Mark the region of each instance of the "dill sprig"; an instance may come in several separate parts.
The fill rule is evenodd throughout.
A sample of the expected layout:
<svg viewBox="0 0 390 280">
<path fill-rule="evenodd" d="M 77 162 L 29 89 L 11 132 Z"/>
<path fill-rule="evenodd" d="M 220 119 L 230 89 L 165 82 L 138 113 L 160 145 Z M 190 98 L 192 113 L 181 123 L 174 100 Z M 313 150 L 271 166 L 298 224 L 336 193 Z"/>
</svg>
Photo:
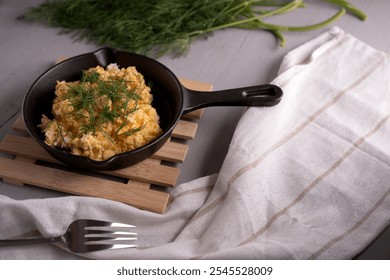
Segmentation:
<svg viewBox="0 0 390 280">
<path fill-rule="evenodd" d="M 120 121 L 121 125 L 114 133 L 114 139 L 122 135 L 129 136 L 141 130 L 145 125 L 136 128 L 132 128 L 127 131 L 120 131 L 129 123 L 127 119 L 129 115 L 134 113 L 139 109 L 138 102 L 141 98 L 136 89 L 131 89 L 127 85 L 130 81 L 117 77 L 105 80 L 99 79 L 99 73 L 92 71 L 84 71 L 80 81 L 68 84 L 68 90 L 64 97 L 69 101 L 72 108 L 71 114 L 80 124 L 80 128 L 77 136 L 81 137 L 84 134 L 102 132 L 110 141 L 114 141 L 104 131 L 104 127 L 107 123 Z"/>
<path fill-rule="evenodd" d="M 279 41 L 282 46 L 285 42 L 283 31 L 306 31 L 321 28 L 340 18 L 346 11 L 363 20 L 367 18 L 365 14 L 346 0 L 320 0 L 338 6 L 340 9 L 335 15 L 321 22 L 306 26 L 285 26 L 266 23 L 264 20 L 272 16 L 290 12 L 305 6 L 304 0 L 198 0 L 130 0 L 58 0 L 56 1 L 48 1 L 36 7 L 31 8 L 23 17 L 27 19 L 44 22 L 51 26 L 62 28 L 63 32 L 71 33 L 75 38 L 92 40 L 97 43 L 128 51 L 157 56 L 170 53 L 175 56 L 184 55 L 193 40 L 199 37 L 207 37 L 217 30 L 228 28 L 262 29 L 271 31 Z"/>
</svg>

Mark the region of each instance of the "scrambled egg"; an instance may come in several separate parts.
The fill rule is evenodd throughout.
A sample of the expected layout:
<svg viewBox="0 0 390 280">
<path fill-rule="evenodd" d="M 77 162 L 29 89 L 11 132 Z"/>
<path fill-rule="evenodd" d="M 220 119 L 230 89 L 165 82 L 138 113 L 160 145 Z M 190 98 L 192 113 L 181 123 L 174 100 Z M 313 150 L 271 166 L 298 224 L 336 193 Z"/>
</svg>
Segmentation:
<svg viewBox="0 0 390 280">
<path fill-rule="evenodd" d="M 106 160 L 114 155 L 135 149 L 148 143 L 160 135 L 162 131 L 159 125 L 159 116 L 151 104 L 153 98 L 150 87 L 146 85 L 143 76 L 134 67 L 120 68 L 115 64 L 111 64 L 105 69 L 99 66 L 84 71 L 82 80 L 73 82 L 57 81 L 52 110 L 54 118 L 51 120 L 43 114 L 40 127 L 45 135 L 46 144 L 64 149 L 73 154 L 85 156 L 97 161 Z"/>
</svg>

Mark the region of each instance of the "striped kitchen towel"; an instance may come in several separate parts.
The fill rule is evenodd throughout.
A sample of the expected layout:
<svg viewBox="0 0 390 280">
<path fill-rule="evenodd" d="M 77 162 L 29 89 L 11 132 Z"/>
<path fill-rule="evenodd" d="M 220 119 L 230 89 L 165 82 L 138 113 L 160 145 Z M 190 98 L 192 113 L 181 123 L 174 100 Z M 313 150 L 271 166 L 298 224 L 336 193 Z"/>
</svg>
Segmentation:
<svg viewBox="0 0 390 280">
<path fill-rule="evenodd" d="M 390 223 L 390 57 L 336 27 L 287 54 L 283 61 L 278 75 L 273 82 L 283 88 L 284 96 L 279 105 L 267 108 L 251 107 L 246 110 L 237 126 L 227 155 L 219 174 L 199 179 L 176 187 L 172 192 L 173 200 L 166 213 L 162 215 L 147 212 L 116 202 L 96 198 L 72 197 L 17 201 L 0 195 L 0 219 L 2 224 L 0 237 L 11 237 L 37 228 L 45 236 L 61 234 L 72 220 L 79 218 L 94 218 L 135 224 L 139 235 L 138 248 L 130 250 L 113 250 L 90 253 L 82 256 L 104 259 L 352 259 L 373 241 Z M 46 258 L 63 258 L 57 248 L 38 245 L 26 248 L 2 248 L 0 258 L 34 258 L 38 249 L 44 250 Z"/>
<path fill-rule="evenodd" d="M 194 217 L 199 224 L 211 216 L 213 220 L 222 220 L 231 212 L 230 219 L 234 219 L 235 232 L 219 243 L 219 250 L 234 243 L 236 248 L 231 251 L 231 256 L 251 256 L 257 258 L 318 259 L 348 259 L 354 257 L 373 241 L 390 222 L 390 78 L 390 61 L 388 55 L 374 49 L 335 26 L 328 32 L 290 52 L 284 58 L 277 78 L 273 81 L 285 90 L 281 104 L 272 108 L 248 108 L 237 127 L 229 152 L 216 184 L 218 190 L 213 193 L 206 204 Z M 219 224 L 209 223 L 206 232 L 229 231 L 229 225 L 222 229 L 214 228 Z M 204 257 L 223 256 L 217 251 L 213 254 L 209 254 Z"/>
</svg>

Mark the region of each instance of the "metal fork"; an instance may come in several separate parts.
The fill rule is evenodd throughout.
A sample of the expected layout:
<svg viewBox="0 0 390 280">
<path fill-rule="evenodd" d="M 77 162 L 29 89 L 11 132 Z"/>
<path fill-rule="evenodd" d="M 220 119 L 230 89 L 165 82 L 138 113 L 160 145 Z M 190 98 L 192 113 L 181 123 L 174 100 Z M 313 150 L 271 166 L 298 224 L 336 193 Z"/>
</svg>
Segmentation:
<svg viewBox="0 0 390 280">
<path fill-rule="evenodd" d="M 66 231 L 63 235 L 56 237 L 29 239 L 16 239 L 0 240 L 0 247 L 33 244 L 62 242 L 70 251 L 77 253 L 82 253 L 107 249 L 132 248 L 137 247 L 134 243 L 137 239 L 137 233 L 133 232 L 136 227 L 132 225 L 102 221 L 85 219 L 80 219 L 71 223 Z"/>
</svg>

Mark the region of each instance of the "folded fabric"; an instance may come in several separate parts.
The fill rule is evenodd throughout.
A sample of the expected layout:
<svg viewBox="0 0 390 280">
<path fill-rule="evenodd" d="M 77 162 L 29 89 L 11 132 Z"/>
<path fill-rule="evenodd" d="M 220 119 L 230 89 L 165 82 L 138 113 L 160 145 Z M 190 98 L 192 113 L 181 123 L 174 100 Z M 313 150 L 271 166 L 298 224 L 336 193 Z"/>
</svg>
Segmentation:
<svg viewBox="0 0 390 280">
<path fill-rule="evenodd" d="M 79 218 L 93 218 L 135 224 L 139 237 L 137 249 L 99 251 L 81 255 L 88 258 L 109 259 L 349 259 L 354 257 L 375 239 L 390 223 L 390 146 L 387 142 L 390 138 L 390 63 L 388 55 L 378 51 L 338 28 L 334 28 L 287 54 L 282 63 L 277 77 L 273 82 L 283 89 L 284 97 L 278 106 L 266 108 L 250 107 L 244 113 L 236 129 L 227 155 L 219 174 L 198 179 L 172 189 L 173 200 L 165 214 L 154 214 L 116 202 L 96 198 L 72 197 L 17 201 L 0 196 L 0 238 L 8 238 L 37 229 L 45 236 L 62 234 L 72 220 Z M 33 258 L 38 245 L 19 248 L 1 248 L 0 258 Z M 45 249 L 48 257 L 61 258 L 60 249 Z"/>
</svg>

